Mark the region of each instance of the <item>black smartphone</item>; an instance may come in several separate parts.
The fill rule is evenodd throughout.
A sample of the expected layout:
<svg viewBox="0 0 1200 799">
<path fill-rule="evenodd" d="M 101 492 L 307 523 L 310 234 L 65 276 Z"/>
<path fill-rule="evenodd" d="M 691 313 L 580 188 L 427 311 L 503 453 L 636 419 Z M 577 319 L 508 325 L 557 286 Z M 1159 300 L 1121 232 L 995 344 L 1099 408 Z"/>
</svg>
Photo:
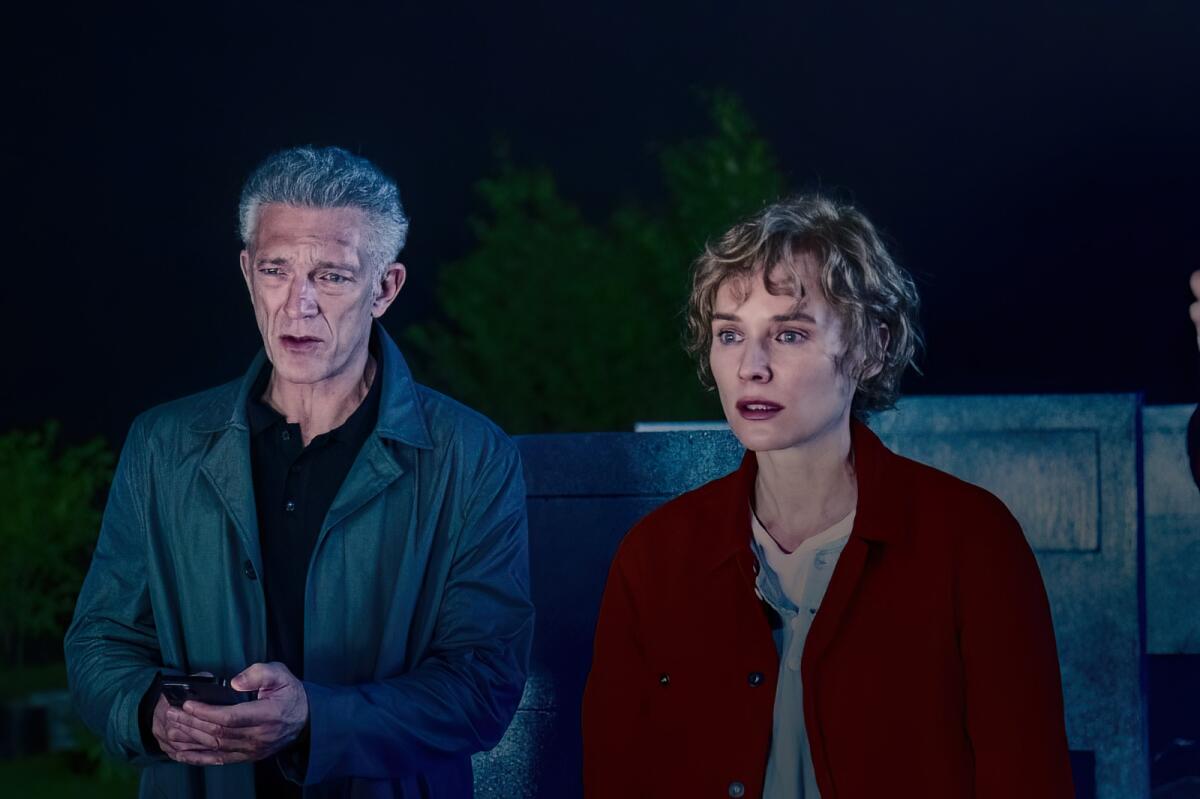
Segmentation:
<svg viewBox="0 0 1200 799">
<path fill-rule="evenodd" d="M 161 677 L 161 689 L 169 704 L 175 707 L 181 707 L 185 701 L 192 700 L 213 705 L 231 705 L 254 700 L 258 697 L 256 691 L 237 691 L 230 686 L 228 680 L 205 675 L 165 676 Z"/>
</svg>

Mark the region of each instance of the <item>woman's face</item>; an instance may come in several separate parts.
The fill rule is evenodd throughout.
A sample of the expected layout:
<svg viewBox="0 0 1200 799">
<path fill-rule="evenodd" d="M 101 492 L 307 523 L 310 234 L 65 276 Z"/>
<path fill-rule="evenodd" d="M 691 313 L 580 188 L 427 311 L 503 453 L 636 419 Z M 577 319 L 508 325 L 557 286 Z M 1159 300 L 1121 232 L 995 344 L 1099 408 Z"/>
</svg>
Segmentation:
<svg viewBox="0 0 1200 799">
<path fill-rule="evenodd" d="M 785 294 L 770 294 L 761 271 L 744 280 L 730 279 L 720 286 L 714 304 L 710 365 L 725 414 L 735 435 L 749 451 L 780 450 L 805 446 L 848 426 L 855 385 L 836 365 L 845 352 L 841 322 L 828 303 L 817 278 L 816 264 L 807 255 L 796 255 L 804 294 L 788 286 Z M 786 274 L 781 270 L 772 270 L 772 276 L 779 281 Z"/>
</svg>

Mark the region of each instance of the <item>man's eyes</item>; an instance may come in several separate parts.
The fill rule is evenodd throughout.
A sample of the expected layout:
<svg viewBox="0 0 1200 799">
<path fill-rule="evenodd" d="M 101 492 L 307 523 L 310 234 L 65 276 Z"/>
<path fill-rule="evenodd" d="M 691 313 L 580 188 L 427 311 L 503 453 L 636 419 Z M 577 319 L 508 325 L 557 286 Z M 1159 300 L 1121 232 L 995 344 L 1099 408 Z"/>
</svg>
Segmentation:
<svg viewBox="0 0 1200 799">
<path fill-rule="evenodd" d="M 722 330 L 717 333 L 717 340 L 723 344 L 731 344 L 736 343 L 739 339 L 738 334 L 732 330 Z"/>
<path fill-rule="evenodd" d="M 328 284 L 335 285 L 341 285 L 346 283 L 353 282 L 351 277 L 337 273 L 322 273 L 317 279 Z M 285 272 L 283 268 L 275 266 L 263 266 L 258 269 L 259 273 L 265 276 L 274 277 L 284 276 Z"/>
</svg>

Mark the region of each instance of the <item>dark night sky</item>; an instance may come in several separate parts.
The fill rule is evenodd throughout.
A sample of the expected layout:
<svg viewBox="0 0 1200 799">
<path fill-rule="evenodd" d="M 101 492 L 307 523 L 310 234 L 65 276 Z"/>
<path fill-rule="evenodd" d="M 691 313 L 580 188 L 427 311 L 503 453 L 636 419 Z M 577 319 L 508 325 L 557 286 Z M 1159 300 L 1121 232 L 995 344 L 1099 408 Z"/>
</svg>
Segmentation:
<svg viewBox="0 0 1200 799">
<path fill-rule="evenodd" d="M 907 381 L 908 393 L 1145 392 L 1152 403 L 1200 399 L 1186 277 L 1200 262 L 1200 102 L 1200 4 L 1092 2 L 1021 4 L 842 3 L 632 4 L 459 5 L 363 12 L 338 3 L 330 10 L 255 12 L 217 5 L 115 16 L 58 9 L 8 30 L 3 63 L 9 101 L 4 164 L 8 266 L 2 297 L 6 350 L 0 430 L 59 417 L 71 439 L 100 433 L 117 442 L 139 409 L 234 378 L 257 347 L 257 334 L 236 266 L 235 205 L 242 178 L 271 150 L 299 143 L 338 143 L 370 157 L 397 179 L 414 224 L 405 254 L 411 281 L 387 320 L 392 331 L 428 313 L 435 270 L 471 247 L 465 219 L 477 206 L 470 186 L 492 169 L 496 138 L 507 138 L 517 162 L 549 166 L 566 194 L 597 216 L 625 196 L 653 203 L 660 194 L 652 145 L 703 134 L 705 121 L 693 90 L 725 86 L 738 94 L 776 149 L 792 188 L 834 188 L 851 196 L 898 244 L 900 258 L 918 277 L 929 344 L 922 377 Z"/>
</svg>

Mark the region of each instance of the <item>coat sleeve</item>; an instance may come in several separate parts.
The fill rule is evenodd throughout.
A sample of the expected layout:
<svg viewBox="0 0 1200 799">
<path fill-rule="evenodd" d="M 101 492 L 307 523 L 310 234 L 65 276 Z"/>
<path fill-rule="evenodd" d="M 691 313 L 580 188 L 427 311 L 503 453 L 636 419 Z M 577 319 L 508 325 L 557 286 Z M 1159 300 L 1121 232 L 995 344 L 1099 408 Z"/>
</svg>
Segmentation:
<svg viewBox="0 0 1200 799">
<path fill-rule="evenodd" d="M 604 592 L 595 635 L 592 665 L 584 691 L 582 714 L 584 796 L 588 799 L 632 796 L 631 787 L 641 784 L 641 778 L 650 773 L 643 761 L 648 748 L 645 739 L 647 670 L 634 587 L 638 584 L 629 545 L 623 543 L 611 567 Z"/>
<path fill-rule="evenodd" d="M 960 645 L 964 662 L 967 730 L 975 757 L 975 795 L 981 799 L 1020 796 L 1032 799 L 1071 799 L 1074 795 L 1065 727 L 1060 672 L 1049 605 L 1035 558 L 1017 521 L 999 501 L 989 496 L 990 503 L 971 532 L 964 537 L 957 583 Z"/>
<path fill-rule="evenodd" d="M 107 749 L 122 759 L 143 765 L 163 758 L 160 752 L 148 753 L 138 722 L 138 705 L 160 668 L 161 658 L 148 592 L 146 536 L 146 500 L 149 490 L 146 447 L 142 425 L 135 420 L 121 454 L 105 508 L 97 544 L 65 640 L 65 656 L 69 683 L 75 705 L 87 726 L 103 738 Z"/>
<path fill-rule="evenodd" d="M 429 655 L 411 672 L 373 682 L 347 686 L 304 682 L 309 704 L 311 739 L 304 785 L 336 778 L 398 779 L 427 772 L 450 760 L 488 749 L 498 744 L 515 713 L 524 688 L 532 639 L 534 618 L 529 586 L 527 512 L 519 457 L 514 446 L 505 439 L 506 446 L 489 457 L 466 504 L 457 549 L 444 586 Z"/>
</svg>

